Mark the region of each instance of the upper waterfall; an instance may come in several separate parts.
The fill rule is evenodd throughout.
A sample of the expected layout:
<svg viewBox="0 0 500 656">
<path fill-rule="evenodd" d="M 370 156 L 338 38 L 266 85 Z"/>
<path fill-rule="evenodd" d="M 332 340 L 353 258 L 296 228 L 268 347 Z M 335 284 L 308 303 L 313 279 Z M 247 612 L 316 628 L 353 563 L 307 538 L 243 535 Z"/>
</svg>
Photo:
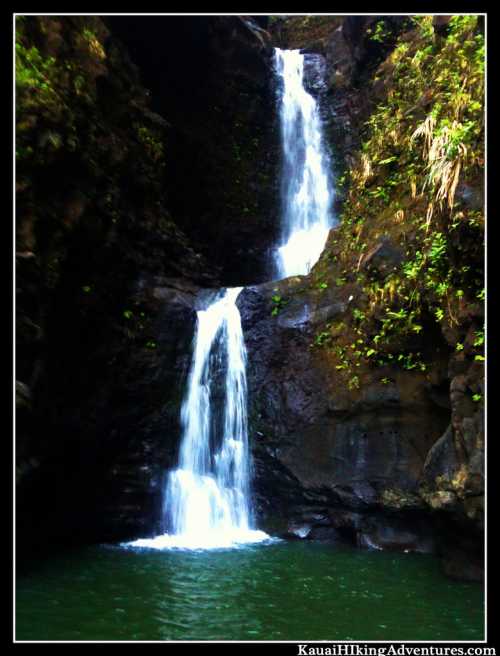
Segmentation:
<svg viewBox="0 0 500 656">
<path fill-rule="evenodd" d="M 304 55 L 298 50 L 283 50 L 275 48 L 276 71 L 283 84 L 280 112 L 281 133 L 283 153 L 282 188 L 282 231 L 281 242 L 275 253 L 275 261 L 278 277 L 283 278 L 290 276 L 307 274 L 320 256 L 333 223 L 332 208 L 333 194 L 329 173 L 329 160 L 323 144 L 322 127 L 317 101 L 304 89 Z"/>
</svg>

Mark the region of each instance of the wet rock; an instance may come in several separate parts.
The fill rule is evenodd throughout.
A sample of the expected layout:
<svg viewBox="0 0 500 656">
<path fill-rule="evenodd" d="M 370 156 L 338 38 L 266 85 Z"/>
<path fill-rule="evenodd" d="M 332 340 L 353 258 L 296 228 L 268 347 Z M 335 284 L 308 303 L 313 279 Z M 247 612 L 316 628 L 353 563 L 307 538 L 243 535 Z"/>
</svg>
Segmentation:
<svg viewBox="0 0 500 656">
<path fill-rule="evenodd" d="M 303 276 L 244 289 L 238 300 L 248 352 L 248 375 L 250 407 L 250 424 L 254 433 L 260 432 L 270 447 L 266 462 L 260 461 L 255 483 L 270 475 L 271 462 L 275 462 L 291 475 L 297 499 L 306 492 L 327 494 L 332 504 L 359 511 L 381 507 L 388 503 L 382 492 L 390 487 L 399 489 L 400 508 L 413 508 L 424 463 L 428 452 L 449 423 L 449 409 L 438 407 L 429 397 L 419 375 L 408 374 L 386 386 L 378 380 L 366 381 L 354 398 L 340 386 L 334 369 L 323 367 L 311 347 L 317 315 L 335 306 L 338 317 L 343 315 L 343 290 L 329 289 L 318 295 L 310 286 L 309 277 Z M 284 501 L 278 505 L 287 507 Z"/>
<path fill-rule="evenodd" d="M 479 211 L 484 208 L 484 191 L 481 186 L 475 185 L 473 186 L 462 181 L 457 185 L 456 195 L 456 199 L 460 201 L 465 207 L 471 210 Z"/>
<path fill-rule="evenodd" d="M 451 424 L 445 432 L 430 449 L 425 460 L 422 473 L 422 483 L 432 485 L 438 476 L 443 476 L 452 477 L 459 464 L 453 437 L 453 432 Z"/>
<path fill-rule="evenodd" d="M 346 30 L 345 23 L 336 29 L 332 35 L 327 47 L 327 59 L 330 71 L 332 70 L 330 82 L 333 86 L 339 87 L 344 85 L 349 82 L 356 65 L 353 55 L 352 48 L 352 41 L 348 36 L 346 39 Z"/>
<path fill-rule="evenodd" d="M 29 387 L 24 383 L 20 381 L 16 381 L 16 387 L 15 385 L 16 395 L 16 410 L 25 409 L 31 409 L 32 394 Z"/>
<path fill-rule="evenodd" d="M 383 239 L 371 249 L 366 254 L 362 259 L 360 265 L 360 269 L 365 269 L 369 270 L 371 274 L 384 279 L 389 274 L 398 269 L 405 256 L 403 250 L 398 246 L 394 246 L 389 238 Z"/>
<path fill-rule="evenodd" d="M 312 527 L 307 524 L 297 524 L 293 523 L 289 525 L 288 532 L 290 536 L 295 538 L 304 539 L 310 536 L 311 531 Z"/>
<path fill-rule="evenodd" d="M 412 521 L 405 518 L 395 518 L 376 516 L 367 518 L 364 522 L 358 534 L 358 546 L 370 549 L 404 552 L 425 553 L 433 553 L 435 549 L 435 540 L 428 522 L 416 520 Z"/>
<path fill-rule="evenodd" d="M 305 54 L 304 61 L 304 79 L 303 81 L 305 90 L 316 98 L 318 98 L 321 94 L 326 92 L 325 75 L 325 59 L 321 54 L 315 53 Z"/>
<path fill-rule="evenodd" d="M 309 536 L 311 540 L 315 540 L 319 541 L 337 543 L 344 542 L 341 535 L 338 530 L 330 526 L 320 526 L 316 527 L 313 527 L 311 531 Z"/>
</svg>

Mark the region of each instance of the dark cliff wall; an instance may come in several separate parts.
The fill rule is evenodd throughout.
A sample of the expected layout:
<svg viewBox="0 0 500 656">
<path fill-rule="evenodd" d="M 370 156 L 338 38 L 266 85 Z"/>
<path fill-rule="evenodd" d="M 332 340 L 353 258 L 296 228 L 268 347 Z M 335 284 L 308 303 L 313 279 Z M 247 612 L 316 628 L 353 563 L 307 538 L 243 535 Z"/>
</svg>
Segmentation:
<svg viewBox="0 0 500 656">
<path fill-rule="evenodd" d="M 171 128 L 167 149 L 172 165 L 167 182 L 172 211 L 198 250 L 220 269 L 221 285 L 234 286 L 266 281 L 269 277 L 269 247 L 275 240 L 279 223 L 277 203 L 279 147 L 270 35 L 251 19 L 238 17 L 145 17 L 139 21 L 134 17 L 109 17 L 106 22 L 124 42 L 143 73 L 144 82 L 151 91 L 155 109 L 170 122 Z"/>
<path fill-rule="evenodd" d="M 147 49 L 136 51 L 127 26 L 93 17 L 20 17 L 16 28 L 16 145 L 17 385 L 17 516 L 19 545 L 67 540 L 103 540 L 150 532 L 158 519 L 162 474 L 175 456 L 179 434 L 178 413 L 195 320 L 195 292 L 200 287 L 262 280 L 274 201 L 273 148 L 274 120 L 270 81 L 272 77 L 265 32 L 239 18 L 200 18 L 186 21 L 150 19 L 135 21 L 139 41 Z"/>
</svg>

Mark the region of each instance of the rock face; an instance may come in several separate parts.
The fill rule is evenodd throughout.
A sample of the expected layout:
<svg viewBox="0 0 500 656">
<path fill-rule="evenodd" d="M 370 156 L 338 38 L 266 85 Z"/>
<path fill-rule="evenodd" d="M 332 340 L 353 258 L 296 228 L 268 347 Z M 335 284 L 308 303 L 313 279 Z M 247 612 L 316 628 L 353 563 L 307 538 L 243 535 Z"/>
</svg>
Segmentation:
<svg viewBox="0 0 500 656">
<path fill-rule="evenodd" d="M 419 371 L 412 362 L 399 374 L 389 360 L 379 362 L 380 369 L 364 367 L 362 349 L 367 360 L 378 351 L 376 329 L 366 335 L 358 328 L 380 301 L 390 311 L 394 293 L 400 304 L 393 307 L 394 317 L 401 309 L 397 278 L 408 257 L 407 242 L 401 240 L 397 224 L 404 216 L 391 201 L 390 179 L 398 170 L 372 168 L 366 148 L 370 130 L 364 123 L 396 93 L 392 51 L 397 43 L 400 52 L 418 53 L 423 33 L 412 20 L 401 17 L 348 17 L 340 21 L 323 17 L 295 17 L 274 28 L 281 47 L 297 47 L 324 57 L 327 85 L 320 102 L 338 174 L 350 174 L 353 191 L 348 199 L 339 187 L 336 206 L 343 213 L 344 229 L 332 232 L 320 262 L 310 276 L 248 290 L 240 297 L 253 353 L 252 409 L 255 428 L 257 471 L 269 471 L 260 501 L 263 517 L 280 511 L 290 518 L 281 529 L 295 536 L 313 537 L 315 528 L 347 531 L 351 541 L 367 547 L 412 549 L 409 533 L 418 533 L 418 549 L 436 549 L 444 558 L 447 573 L 476 579 L 481 569 L 484 489 L 482 383 L 481 329 L 480 280 L 462 279 L 453 292 L 460 299 L 469 285 L 467 302 L 459 301 L 453 315 L 437 329 L 424 317 L 426 335 L 395 338 L 388 358 L 402 358 L 405 347 L 424 352 L 428 364 Z M 450 233 L 447 253 L 451 262 L 467 257 L 481 271 L 480 257 L 474 248 L 481 243 L 481 233 Z M 483 210 L 481 174 L 471 171 L 456 189 L 463 212 Z M 413 126 L 401 122 L 399 128 L 414 131 L 430 109 L 433 94 L 426 90 L 403 116 L 419 111 Z M 434 30 L 437 46 L 446 50 L 446 36 L 457 27 L 445 16 L 442 21 L 426 22 L 427 38 Z M 394 137 L 377 124 L 379 143 L 391 143 Z M 376 155 L 383 165 L 399 159 L 381 149 Z M 292 475 L 285 486 L 279 482 L 282 466 Z M 469 40 L 482 29 L 480 23 L 465 35 Z M 376 195 L 385 195 L 384 202 L 374 206 Z M 384 324 L 386 317 L 375 312 L 375 320 Z M 448 234 L 446 219 L 438 229 Z M 350 380 L 341 373 L 351 369 Z M 359 202 L 364 191 L 369 200 Z M 349 258 L 349 249 L 359 252 Z"/>
<path fill-rule="evenodd" d="M 198 288 L 182 280 L 145 276 L 136 281 L 129 300 L 134 315 L 122 321 L 121 336 L 101 344 L 101 348 L 75 353 L 71 344 L 61 343 L 63 327 L 54 328 L 53 337 L 57 344 L 51 343 L 44 379 L 48 387 L 37 391 L 36 421 L 44 428 L 42 435 L 33 427 L 37 445 L 30 452 L 38 455 L 38 465 L 22 469 L 17 498 L 18 535 L 21 549 L 26 538 L 30 551 L 38 539 L 43 547 L 44 539 L 81 542 L 119 539 L 149 534 L 160 527 L 163 474 L 175 461 L 180 430 L 179 410 L 191 357 L 191 343 L 194 329 Z M 144 347 L 145 330 L 150 339 Z"/>
<path fill-rule="evenodd" d="M 385 371 L 388 377 L 372 371 L 364 378 L 361 389 L 350 389 L 314 340 L 325 319 L 340 322 L 349 310 L 349 297 L 345 291 L 313 289 L 311 275 L 246 288 L 238 299 L 249 357 L 250 432 L 255 463 L 254 491 L 261 524 L 287 538 L 348 542 L 363 548 L 442 554 L 448 575 L 476 580 L 481 573 L 483 473 L 480 415 L 473 407 L 466 407 L 465 376 L 452 380 L 449 398 L 443 391 L 443 383 L 416 372 Z M 469 439 L 469 452 L 456 447 Z"/>
<path fill-rule="evenodd" d="M 177 450 L 179 408 L 194 327 L 194 289 L 262 277 L 266 250 L 274 224 L 273 151 L 274 118 L 268 34 L 250 18 L 146 19 L 133 24 L 146 51 L 124 46 L 128 31 L 95 17 L 21 17 L 17 19 L 17 197 L 16 208 L 18 432 L 17 441 L 17 521 L 20 548 L 37 541 L 115 539 L 153 531 L 159 518 L 161 476 Z M 155 104 L 142 82 L 153 82 Z M 177 65 L 183 39 L 183 63 Z"/>
<path fill-rule="evenodd" d="M 176 276 L 206 284 L 216 280 L 215 270 L 194 250 L 185 234 L 171 218 L 163 183 L 165 168 L 163 144 L 167 127 L 165 120 L 151 111 L 147 93 L 138 80 L 138 70 L 101 21 L 94 17 L 17 17 L 16 22 L 16 171 L 16 369 L 19 404 L 16 453 L 18 545 L 32 549 L 62 539 L 88 540 L 97 534 L 105 478 L 109 476 L 116 456 L 128 449 L 122 433 L 125 424 L 113 425 L 118 411 L 112 399 L 129 414 L 134 404 L 121 385 L 127 386 L 125 370 L 152 365 L 155 344 L 153 334 L 157 305 L 150 305 L 153 316 L 137 296 L 137 285 L 155 276 Z"/>
<path fill-rule="evenodd" d="M 197 249 L 219 268 L 221 285 L 232 286 L 257 283 L 269 279 L 269 248 L 276 240 L 278 232 L 279 168 L 279 128 L 277 120 L 272 51 L 269 34 L 249 17 L 175 17 L 116 17 L 107 19 L 110 29 L 124 41 L 140 67 L 154 102 L 153 106 L 171 125 L 167 149 L 172 162 L 167 185 L 173 215 Z"/>
<path fill-rule="evenodd" d="M 323 320 L 340 320 L 350 305 L 345 296 L 334 291 L 320 294 L 311 288 L 311 280 L 305 276 L 245 289 L 238 299 L 249 356 L 248 373 L 251 423 L 257 474 L 255 484 L 262 518 L 274 525 L 279 514 L 296 523 L 321 506 L 320 516 L 347 510 L 354 512 L 350 522 L 344 520 L 342 528 L 352 530 L 352 537 L 362 544 L 392 541 L 387 537 L 379 539 L 373 526 L 366 534 L 374 537 L 365 539 L 363 517 L 376 513 L 380 517 L 402 514 L 400 519 L 385 519 L 388 532 L 393 523 L 408 521 L 408 514 L 422 514 L 425 504 L 419 493 L 419 485 L 427 455 L 448 425 L 450 417 L 449 410 L 437 404 L 427 390 L 420 373 L 395 376 L 391 383 L 382 383 L 375 373 L 359 392 L 347 389 L 341 378 L 324 362 L 324 356 L 314 345 L 316 328 Z M 284 485 L 281 479 L 283 469 L 288 472 L 288 484 Z M 298 515 L 297 498 L 301 509 Z"/>
</svg>

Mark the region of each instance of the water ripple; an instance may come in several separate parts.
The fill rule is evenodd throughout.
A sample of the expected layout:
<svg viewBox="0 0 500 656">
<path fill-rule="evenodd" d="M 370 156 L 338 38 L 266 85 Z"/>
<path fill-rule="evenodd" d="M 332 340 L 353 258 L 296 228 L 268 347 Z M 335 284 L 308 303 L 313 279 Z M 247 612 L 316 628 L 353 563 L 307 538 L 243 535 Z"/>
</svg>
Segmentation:
<svg viewBox="0 0 500 656">
<path fill-rule="evenodd" d="M 455 582 L 444 578 L 436 560 L 429 556 L 406 554 L 400 558 L 391 554 L 337 550 L 329 546 L 306 543 L 280 543 L 275 545 L 209 552 L 192 552 L 93 548 L 54 559 L 17 583 L 16 639 L 45 640 L 346 640 L 351 636 L 355 640 L 478 640 L 483 638 L 483 591 L 481 585 Z"/>
</svg>

